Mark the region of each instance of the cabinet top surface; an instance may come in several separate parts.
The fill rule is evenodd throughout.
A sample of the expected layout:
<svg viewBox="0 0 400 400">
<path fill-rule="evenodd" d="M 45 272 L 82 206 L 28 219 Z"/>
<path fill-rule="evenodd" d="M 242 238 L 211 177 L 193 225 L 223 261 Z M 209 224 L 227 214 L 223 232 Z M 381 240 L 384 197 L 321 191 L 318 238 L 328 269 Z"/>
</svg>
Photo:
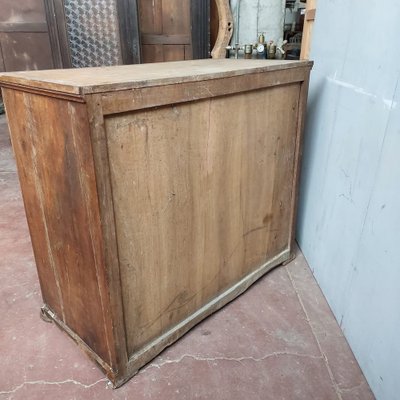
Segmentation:
<svg viewBox="0 0 400 400">
<path fill-rule="evenodd" d="M 237 76 L 260 72 L 283 70 L 300 67 L 311 67 L 313 62 L 307 61 L 222 59 L 214 60 L 213 59 L 184 61 L 104 67 L 73 69 L 59 69 L 39 71 L 26 71 L 0 74 L 0 86 L 11 86 L 23 88 L 27 88 L 74 95 L 80 95 L 113 91 L 194 81 L 200 81 L 231 76 Z"/>
</svg>

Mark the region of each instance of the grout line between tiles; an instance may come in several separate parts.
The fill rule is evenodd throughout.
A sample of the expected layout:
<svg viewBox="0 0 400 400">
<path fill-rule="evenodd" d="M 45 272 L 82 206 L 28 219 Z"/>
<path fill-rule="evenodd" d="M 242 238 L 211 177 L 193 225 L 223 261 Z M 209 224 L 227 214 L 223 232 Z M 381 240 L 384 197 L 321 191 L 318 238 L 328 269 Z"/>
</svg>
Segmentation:
<svg viewBox="0 0 400 400">
<path fill-rule="evenodd" d="M 323 359 L 332 383 L 336 393 L 339 400 L 343 400 L 341 394 L 340 390 L 337 383 L 334 378 L 333 374 L 326 356 L 322 350 L 322 348 L 318 339 L 310 322 L 310 319 L 303 302 L 299 293 L 292 277 L 286 264 L 284 267 L 297 297 L 311 330 L 313 336 L 317 344 L 319 350 Z"/>
</svg>

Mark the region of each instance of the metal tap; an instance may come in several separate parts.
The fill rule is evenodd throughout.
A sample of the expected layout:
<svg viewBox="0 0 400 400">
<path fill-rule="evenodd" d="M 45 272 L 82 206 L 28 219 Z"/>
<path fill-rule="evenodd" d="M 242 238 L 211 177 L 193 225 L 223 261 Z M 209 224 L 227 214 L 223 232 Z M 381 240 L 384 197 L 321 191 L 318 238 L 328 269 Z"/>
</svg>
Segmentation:
<svg viewBox="0 0 400 400">
<path fill-rule="evenodd" d="M 229 46 L 226 47 L 226 49 L 228 53 L 228 55 L 230 50 L 234 50 L 235 54 L 235 59 L 238 59 L 239 57 L 239 50 L 241 50 L 244 48 L 242 47 L 241 47 L 239 43 L 236 43 L 234 47 L 229 45 Z"/>
</svg>

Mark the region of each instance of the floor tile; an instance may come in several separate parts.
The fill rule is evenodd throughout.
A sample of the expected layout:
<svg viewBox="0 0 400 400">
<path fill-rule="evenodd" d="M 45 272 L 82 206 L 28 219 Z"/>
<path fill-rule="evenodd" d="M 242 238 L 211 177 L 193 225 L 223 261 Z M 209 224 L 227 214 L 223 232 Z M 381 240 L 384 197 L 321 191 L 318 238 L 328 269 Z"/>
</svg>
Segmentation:
<svg viewBox="0 0 400 400">
<path fill-rule="evenodd" d="M 327 366 L 331 372 L 334 382 L 342 398 L 359 398 L 367 400 L 375 399 L 356 360 L 343 334 L 311 272 L 303 255 L 299 250 L 296 259 L 286 267 L 302 304 L 322 353 L 326 360 Z"/>
<path fill-rule="evenodd" d="M 41 302 L 40 290 L 21 195 L 4 117 L 0 117 L 0 311 L 3 320 L 0 326 L 0 361 L 7 366 L 7 373 L 0 374 L 0 399 L 98 399 L 186 399 L 273 400 L 332 399 L 352 400 L 373 398 L 368 386 L 339 328 L 302 255 L 286 267 L 279 267 L 261 279 L 244 294 L 198 325 L 180 340 L 162 353 L 120 389 L 112 390 L 100 370 L 79 349 L 74 342 L 53 324 L 43 322 L 39 317 Z"/>
</svg>

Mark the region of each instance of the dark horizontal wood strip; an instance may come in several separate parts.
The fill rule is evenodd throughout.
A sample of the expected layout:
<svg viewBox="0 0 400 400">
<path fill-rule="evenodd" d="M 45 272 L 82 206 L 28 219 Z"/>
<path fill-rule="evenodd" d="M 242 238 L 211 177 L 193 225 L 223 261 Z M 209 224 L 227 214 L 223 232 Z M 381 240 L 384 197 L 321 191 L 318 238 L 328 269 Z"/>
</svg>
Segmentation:
<svg viewBox="0 0 400 400">
<path fill-rule="evenodd" d="M 158 86 L 127 90 L 114 93 L 106 93 L 102 95 L 102 106 L 104 115 L 112 114 L 159 106 L 170 104 L 186 102 L 259 89 L 268 87 L 291 84 L 304 81 L 309 71 L 308 67 L 282 71 L 274 71 L 267 73 L 258 73 L 245 75 L 238 77 L 229 77 L 198 82 L 189 82 L 159 87 Z"/>
<path fill-rule="evenodd" d="M 0 32 L 46 32 L 48 31 L 48 27 L 46 22 L 31 23 L 27 22 L 18 22 L 14 23 L 4 22 L 0 22 Z"/>
<path fill-rule="evenodd" d="M 141 43 L 144 45 L 153 45 L 157 44 L 174 45 L 191 45 L 191 39 L 190 35 L 178 35 L 158 34 L 141 34 Z"/>
</svg>

